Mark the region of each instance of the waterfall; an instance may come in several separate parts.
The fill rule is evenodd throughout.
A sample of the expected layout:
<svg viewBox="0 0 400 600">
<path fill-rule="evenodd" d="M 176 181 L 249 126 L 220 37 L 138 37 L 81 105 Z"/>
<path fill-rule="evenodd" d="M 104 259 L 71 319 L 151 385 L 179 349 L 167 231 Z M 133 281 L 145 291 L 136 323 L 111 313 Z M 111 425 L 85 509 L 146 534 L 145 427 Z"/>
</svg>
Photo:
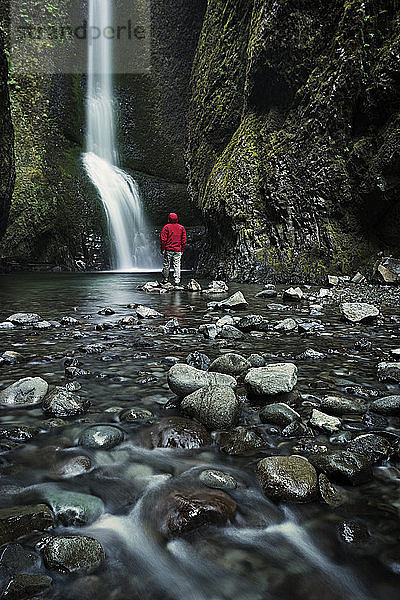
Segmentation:
<svg viewBox="0 0 400 600">
<path fill-rule="evenodd" d="M 112 248 L 112 267 L 120 270 L 145 269 L 154 266 L 148 231 L 144 217 L 137 184 L 128 174 L 118 167 L 118 155 L 115 136 L 112 79 L 113 66 L 112 61 L 112 40 L 101 34 L 96 40 L 88 36 L 88 76 L 86 106 L 87 122 L 86 151 L 83 156 L 83 163 L 90 178 L 97 189 L 105 209 Z M 96 27 L 103 31 L 112 24 L 112 0 L 89 0 L 89 15 L 88 22 L 89 28 Z"/>
</svg>

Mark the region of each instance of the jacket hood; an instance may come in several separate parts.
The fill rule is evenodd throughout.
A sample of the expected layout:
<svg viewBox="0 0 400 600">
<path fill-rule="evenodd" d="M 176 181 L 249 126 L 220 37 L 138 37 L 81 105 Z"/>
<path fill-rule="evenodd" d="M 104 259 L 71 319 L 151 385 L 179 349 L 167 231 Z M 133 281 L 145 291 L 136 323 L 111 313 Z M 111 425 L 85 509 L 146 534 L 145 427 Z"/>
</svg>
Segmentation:
<svg viewBox="0 0 400 600">
<path fill-rule="evenodd" d="M 170 213 L 168 218 L 168 222 L 171 223 L 177 223 L 178 221 L 178 217 L 176 213 Z"/>
</svg>

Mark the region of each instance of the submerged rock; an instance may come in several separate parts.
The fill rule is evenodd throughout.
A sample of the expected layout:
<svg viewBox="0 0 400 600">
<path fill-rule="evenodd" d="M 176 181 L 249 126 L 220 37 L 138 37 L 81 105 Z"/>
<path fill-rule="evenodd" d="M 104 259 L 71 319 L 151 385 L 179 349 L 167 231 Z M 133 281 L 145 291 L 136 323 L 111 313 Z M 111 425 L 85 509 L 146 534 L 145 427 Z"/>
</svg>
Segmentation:
<svg viewBox="0 0 400 600">
<path fill-rule="evenodd" d="M 284 403 L 275 403 L 265 406 L 259 415 L 262 423 L 268 423 L 277 425 L 282 426 L 286 426 L 295 421 L 300 421 L 301 417 L 296 411 Z"/>
<path fill-rule="evenodd" d="M 369 322 L 375 320 L 379 315 L 379 309 L 371 304 L 363 303 L 342 303 L 340 306 L 341 312 L 344 318 L 348 321 L 354 323 L 365 322 Z"/>
<path fill-rule="evenodd" d="M 242 356 L 238 354 L 232 353 L 226 353 L 216 358 L 211 364 L 209 368 L 209 372 L 215 372 L 222 373 L 234 376 L 240 375 L 244 372 L 250 368 L 250 363 Z"/>
<path fill-rule="evenodd" d="M 119 414 L 119 418 L 121 421 L 132 422 L 146 422 L 150 421 L 153 417 L 152 412 L 146 409 L 139 407 L 130 407 L 132 408 L 125 409 Z"/>
<path fill-rule="evenodd" d="M 387 415 L 393 415 L 395 416 L 400 415 L 400 395 L 392 395 L 386 397 L 374 400 L 371 404 L 370 407 L 371 410 L 377 413 Z"/>
<path fill-rule="evenodd" d="M 90 401 L 86 399 L 83 399 L 79 396 L 61 387 L 57 387 L 49 393 L 43 402 L 43 409 L 46 415 L 57 417 L 68 417 L 83 414 L 90 408 Z"/>
<path fill-rule="evenodd" d="M 103 549 L 101 545 L 96 539 L 86 536 L 61 536 L 57 537 L 48 537 L 42 540 L 38 545 L 43 557 L 45 563 L 48 569 L 57 571 L 61 573 L 80 574 L 84 574 L 91 573 L 99 567 L 105 558 Z"/>
<path fill-rule="evenodd" d="M 93 425 L 82 432 L 79 438 L 78 443 L 79 445 L 92 448 L 96 448 L 109 449 L 114 447 L 121 443 L 124 439 L 124 433 L 117 427 L 110 425 Z"/>
<path fill-rule="evenodd" d="M 237 386 L 236 380 L 231 376 L 225 374 L 206 372 L 184 364 L 177 364 L 172 366 L 167 375 L 168 384 L 170 388 L 177 396 L 184 397 L 203 387 L 219 385 L 232 387 L 234 390 Z"/>
<path fill-rule="evenodd" d="M 240 426 L 230 431 L 222 432 L 219 437 L 219 446 L 221 451 L 233 455 L 239 455 L 248 453 L 257 449 L 266 447 L 266 443 L 260 434 L 253 429 Z"/>
<path fill-rule="evenodd" d="M 320 473 L 318 478 L 319 488 L 320 493 L 322 498 L 329 506 L 336 507 L 340 506 L 346 502 L 346 498 L 344 494 L 337 490 L 329 480 L 324 473 Z"/>
<path fill-rule="evenodd" d="M 394 362 L 390 363 L 386 362 L 382 362 L 378 364 L 378 378 L 382 381 L 386 381 L 386 380 L 395 382 L 400 383 L 400 362 Z"/>
<path fill-rule="evenodd" d="M 139 305 L 136 309 L 136 313 L 138 317 L 142 319 L 147 318 L 158 318 L 163 317 L 163 315 L 157 311 L 149 307 L 143 305 Z"/>
<path fill-rule="evenodd" d="M 24 573 L 20 574 L 14 575 L 3 590 L 1 597 L 5 599 L 14 600 L 24 600 L 37 598 L 48 594 L 52 587 L 52 578 L 46 575 L 36 574 L 29 574 Z"/>
<path fill-rule="evenodd" d="M 230 496 L 221 490 L 209 490 L 202 488 L 197 489 L 188 489 L 170 490 L 167 495 L 163 495 L 155 506 L 155 512 L 158 523 L 159 530 L 167 537 L 173 537 L 180 536 L 188 532 L 195 530 L 204 525 L 224 525 L 234 517 L 236 510 L 236 504 Z"/>
<path fill-rule="evenodd" d="M 255 368 L 251 368 L 247 374 L 244 381 L 248 393 L 257 397 L 275 395 L 284 392 L 291 392 L 297 383 L 297 367 L 291 363 L 278 363 L 268 365 L 265 367 Z"/>
<path fill-rule="evenodd" d="M 0 436 L 12 441 L 23 442 L 30 440 L 39 434 L 40 430 L 38 427 L 22 424 L 7 423 L 0 426 Z"/>
<path fill-rule="evenodd" d="M 103 514 L 104 510 L 104 504 L 102 500 L 95 496 L 74 491 L 70 491 L 59 489 L 57 485 L 52 483 L 38 485 L 34 488 L 34 493 L 38 495 L 40 501 L 50 506 L 56 520 L 56 524 L 60 524 L 64 526 L 82 526 L 91 524 Z"/>
<path fill-rule="evenodd" d="M 201 472 L 199 479 L 203 484 L 211 488 L 230 489 L 236 489 L 237 485 L 237 482 L 230 474 L 223 471 L 209 469 Z"/>
<path fill-rule="evenodd" d="M 160 422 L 154 425 L 143 434 L 144 440 L 151 448 L 161 447 L 166 448 L 192 449 L 201 447 L 211 445 L 212 440 L 210 435 L 203 425 L 189 419 L 178 417 L 161 418 Z"/>
<path fill-rule="evenodd" d="M 36 505 L 20 506 L 15 506 L 11 508 L 6 508 L 0 509 L 0 545 L 13 541 L 21 537 L 32 533 L 35 531 L 44 531 L 54 526 L 53 516 L 49 508 L 43 504 Z"/>
<path fill-rule="evenodd" d="M 363 456 L 370 462 L 377 463 L 388 458 L 391 448 L 390 444 L 384 437 L 373 434 L 362 434 L 350 442 L 347 447 L 348 451 L 354 452 Z"/>
<path fill-rule="evenodd" d="M 189 354 L 186 358 L 186 363 L 190 366 L 195 368 L 199 370 L 207 371 L 210 365 L 211 361 L 209 357 L 205 354 L 197 351 Z"/>
<path fill-rule="evenodd" d="M 350 414 L 361 414 L 366 412 L 367 408 L 365 404 L 361 401 L 344 397 L 326 396 L 321 401 L 320 407 L 327 412 L 331 414 L 337 415 Z"/>
<path fill-rule="evenodd" d="M 220 302 L 218 302 L 216 307 L 220 309 L 227 309 L 238 310 L 246 307 L 248 304 L 245 298 L 242 293 L 243 292 L 238 291 L 228 298 Z"/>
<path fill-rule="evenodd" d="M 310 462 L 318 469 L 324 472 L 327 476 L 332 478 L 339 482 L 357 485 L 370 481 L 372 478 L 372 472 L 371 463 L 365 457 L 347 450 L 333 450 L 327 452 L 313 455 L 309 457 Z"/>
<path fill-rule="evenodd" d="M 257 478 L 266 496 L 277 501 L 308 502 L 314 499 L 317 494 L 318 479 L 316 470 L 304 457 L 294 455 L 290 456 L 273 456 L 265 458 L 258 462 L 256 469 Z"/>
<path fill-rule="evenodd" d="M 30 325 L 43 319 L 37 314 L 35 313 L 16 313 L 5 319 L 15 325 Z"/>
<path fill-rule="evenodd" d="M 221 429 L 230 428 L 236 425 L 239 419 L 240 413 L 240 404 L 232 388 L 227 386 L 213 386 L 202 388 L 185 397 L 181 404 L 181 410 L 189 416 L 197 419 L 209 429 Z"/>
<path fill-rule="evenodd" d="M 92 467 L 92 464 L 90 458 L 84 455 L 79 455 L 73 457 L 62 463 L 58 465 L 55 469 L 55 473 L 61 477 L 66 478 L 74 477 L 82 474 L 89 471 Z"/>
<path fill-rule="evenodd" d="M 33 406 L 41 403 L 48 390 L 48 385 L 46 381 L 39 377 L 27 377 L 17 381 L 1 391 L 0 394 L 0 404 L 9 406 L 22 407 Z"/>
<path fill-rule="evenodd" d="M 370 542 L 370 536 L 367 528 L 365 524 L 358 521 L 351 520 L 347 520 L 342 521 L 338 527 L 338 533 L 341 540 L 346 543 L 358 546 L 366 544 Z"/>
<path fill-rule="evenodd" d="M 41 570 L 41 559 L 38 554 L 24 548 L 20 544 L 14 543 L 6 546 L 2 552 L 0 558 L 0 569 L 6 569 L 8 573 L 12 574 L 21 572 L 23 573 L 37 571 Z"/>
</svg>

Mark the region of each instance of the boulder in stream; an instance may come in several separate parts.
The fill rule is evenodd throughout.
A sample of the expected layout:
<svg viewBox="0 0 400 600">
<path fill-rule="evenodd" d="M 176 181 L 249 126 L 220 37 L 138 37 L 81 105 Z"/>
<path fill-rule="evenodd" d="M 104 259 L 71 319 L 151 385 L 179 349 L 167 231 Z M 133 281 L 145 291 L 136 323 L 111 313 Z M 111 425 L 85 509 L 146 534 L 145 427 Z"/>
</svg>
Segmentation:
<svg viewBox="0 0 400 600">
<path fill-rule="evenodd" d="M 400 362 L 382 362 L 378 364 L 378 376 L 379 380 L 384 381 L 388 380 L 393 382 L 400 383 Z"/>
<path fill-rule="evenodd" d="M 400 416 L 400 395 L 391 395 L 383 398 L 380 398 L 373 401 L 370 406 L 370 410 L 377 413 L 387 415 Z"/>
<path fill-rule="evenodd" d="M 49 508 L 44 504 L 36 504 L 38 505 L 16 506 L 0 509 L 0 545 L 13 541 L 21 537 L 32 533 L 35 531 L 44 531 L 54 526 L 53 516 Z"/>
<path fill-rule="evenodd" d="M 226 309 L 237 310 L 241 309 L 246 308 L 248 304 L 245 298 L 242 293 L 243 292 L 238 291 L 228 298 L 222 301 L 217 303 L 216 308 L 221 309 Z"/>
<path fill-rule="evenodd" d="M 251 368 L 248 372 L 244 380 L 247 391 L 250 395 L 258 397 L 270 396 L 286 392 L 291 392 L 297 383 L 297 367 L 291 363 L 276 363 L 258 368 Z"/>
<path fill-rule="evenodd" d="M 341 313 L 346 321 L 354 323 L 365 323 L 370 322 L 376 319 L 379 315 L 379 309 L 373 305 L 365 303 L 342 303 L 340 306 Z"/>
<path fill-rule="evenodd" d="M 273 456 L 265 458 L 258 462 L 256 469 L 257 478 L 266 496 L 274 500 L 284 502 L 308 502 L 312 500 L 316 497 L 318 488 L 318 478 L 316 470 L 304 457 L 294 455 L 290 456 Z"/>
<path fill-rule="evenodd" d="M 157 311 L 149 307 L 142 305 L 140 305 L 136 307 L 136 311 L 137 317 L 141 319 L 150 318 L 159 318 L 163 317 L 163 315 Z"/>
<path fill-rule="evenodd" d="M 121 443 L 124 439 L 124 434 L 122 430 L 115 426 L 109 425 L 92 425 L 82 432 L 79 437 L 78 444 L 85 447 L 94 448 L 109 449 L 114 447 Z"/>
<path fill-rule="evenodd" d="M 184 397 L 203 387 L 219 385 L 232 387 L 234 389 L 238 386 L 234 377 L 224 374 L 219 373 L 207 372 L 195 368 L 185 364 L 176 364 L 168 371 L 167 378 L 168 384 L 170 388 L 177 396 Z"/>
<path fill-rule="evenodd" d="M 211 445 L 212 439 L 210 435 L 203 425 L 189 419 L 180 417 L 161 418 L 159 422 L 142 433 L 144 443 L 151 448 L 157 448 L 159 447 L 166 448 L 193 449 Z"/>
<path fill-rule="evenodd" d="M 35 599 L 47 594 L 51 591 L 52 585 L 52 578 L 46 575 L 21 573 L 13 576 L 9 581 L 3 591 L 1 597 L 5 599 L 14 600 L 18 600 Z"/>
<path fill-rule="evenodd" d="M 267 445 L 265 441 L 257 430 L 247 427 L 240 426 L 228 431 L 221 432 L 219 436 L 219 446 L 221 451 L 233 455 L 240 455 L 254 452 L 256 450 L 267 447 Z"/>
<path fill-rule="evenodd" d="M 50 507 L 55 517 L 56 524 L 66 526 L 82 526 L 91 524 L 101 516 L 104 512 L 104 504 L 101 499 L 93 495 L 60 489 L 57 484 L 51 483 L 46 483 L 35 486 L 34 493 L 41 501 Z"/>
<path fill-rule="evenodd" d="M 208 487 L 212 488 L 227 489 L 237 489 L 237 481 L 230 474 L 223 471 L 216 470 L 212 469 L 207 469 L 202 471 L 199 477 L 199 479 L 202 483 Z"/>
<path fill-rule="evenodd" d="M 42 554 L 45 563 L 48 569 L 57 571 L 66 574 L 84 574 L 91 573 L 97 569 L 104 560 L 104 552 L 102 546 L 96 539 L 86 536 L 58 536 L 56 537 L 46 537 L 39 542 L 38 547 Z"/>
<path fill-rule="evenodd" d="M 278 425 L 284 427 L 296 421 L 300 421 L 301 419 L 300 414 L 293 409 L 285 403 L 273 403 L 268 405 L 262 409 L 259 415 L 262 423 L 268 423 Z"/>
<path fill-rule="evenodd" d="M 18 407 L 24 407 L 33 406 L 41 403 L 48 391 L 48 385 L 46 381 L 39 377 L 27 377 L 17 381 L 1 391 L 0 394 L 0 405 Z"/>
<path fill-rule="evenodd" d="M 324 453 L 314 454 L 309 457 L 310 462 L 319 470 L 325 473 L 328 477 L 333 479 L 340 483 L 358 485 L 372 480 L 372 473 L 371 462 L 359 454 L 344 450 L 335 449 Z"/>
<path fill-rule="evenodd" d="M 90 402 L 88 399 L 84 399 L 62 387 L 55 387 L 46 397 L 43 402 L 43 409 L 46 414 L 47 415 L 55 417 L 68 417 L 86 413 L 90 406 Z"/>
<path fill-rule="evenodd" d="M 43 320 L 38 314 L 34 313 L 14 313 L 5 320 L 17 325 L 31 325 L 36 322 Z"/>
<path fill-rule="evenodd" d="M 214 386 L 210 387 L 203 387 L 184 398 L 180 407 L 183 412 L 189 416 L 195 418 L 209 429 L 228 429 L 235 426 L 239 420 L 240 412 L 240 403 L 237 398 L 233 389 L 227 386 Z"/>
<path fill-rule="evenodd" d="M 215 372 L 222 373 L 234 376 L 240 375 L 250 368 L 250 363 L 242 356 L 238 354 L 234 353 L 226 353 L 216 358 L 211 364 L 209 368 L 209 372 Z"/>
</svg>

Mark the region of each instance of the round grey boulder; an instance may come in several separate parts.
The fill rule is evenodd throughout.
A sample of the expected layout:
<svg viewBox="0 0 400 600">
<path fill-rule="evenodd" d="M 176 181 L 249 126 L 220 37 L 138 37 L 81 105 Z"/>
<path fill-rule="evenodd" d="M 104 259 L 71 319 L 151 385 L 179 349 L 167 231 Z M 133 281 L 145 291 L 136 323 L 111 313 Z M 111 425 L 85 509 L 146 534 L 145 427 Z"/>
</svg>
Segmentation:
<svg viewBox="0 0 400 600">
<path fill-rule="evenodd" d="M 168 384 L 170 388 L 177 396 L 184 397 L 203 387 L 220 385 L 224 386 L 228 386 L 235 389 L 237 385 L 235 378 L 229 375 L 210 372 L 206 372 L 184 364 L 177 364 L 172 366 L 167 375 Z"/>
<path fill-rule="evenodd" d="M 56 484 L 48 483 L 37 486 L 34 491 L 37 494 L 40 501 L 48 505 L 51 509 L 55 517 L 56 523 L 65 526 L 78 526 L 89 525 L 99 518 L 104 512 L 104 504 L 101 499 L 93 495 L 60 489 Z"/>
<path fill-rule="evenodd" d="M 109 425 L 93 425 L 82 432 L 78 440 L 78 444 L 85 447 L 94 448 L 109 449 L 114 447 L 121 443 L 124 439 L 124 433 L 117 427 Z"/>
<path fill-rule="evenodd" d="M 386 380 L 394 382 L 400 383 L 400 362 L 394 362 L 390 363 L 386 362 L 378 363 L 378 378 L 382 381 L 386 381 Z"/>
<path fill-rule="evenodd" d="M 330 396 L 325 396 L 321 401 L 320 407 L 325 411 L 330 414 L 336 415 L 351 414 L 362 414 L 366 412 L 367 408 L 365 404 L 361 401 L 349 398 L 344 397 Z"/>
<path fill-rule="evenodd" d="M 153 417 L 152 412 L 146 409 L 139 407 L 134 407 L 126 409 L 119 413 L 119 418 L 121 421 L 132 422 L 146 422 L 150 421 Z"/>
<path fill-rule="evenodd" d="M 89 409 L 90 401 L 86 399 L 84 399 L 62 387 L 57 387 L 47 395 L 43 402 L 43 409 L 46 414 L 55 417 L 68 417 L 85 413 Z"/>
<path fill-rule="evenodd" d="M 294 455 L 290 456 L 274 456 L 265 458 L 258 462 L 256 469 L 256 475 L 265 495 L 273 500 L 287 502 L 308 502 L 312 500 L 316 497 L 318 488 L 318 477 L 315 469 L 304 457 Z"/>
<path fill-rule="evenodd" d="M 251 368 L 247 374 L 244 381 L 247 391 L 250 395 L 257 396 L 268 396 L 286 392 L 291 392 L 297 383 L 297 367 L 291 363 L 277 363 L 258 368 Z"/>
<path fill-rule="evenodd" d="M 277 425 L 282 426 L 286 426 L 296 421 L 300 421 L 301 417 L 296 411 L 284 403 L 275 403 L 265 406 L 259 415 L 262 423 L 268 423 Z"/>
<path fill-rule="evenodd" d="M 187 415 L 195 418 L 209 429 L 228 429 L 235 426 L 239 420 L 240 412 L 240 404 L 233 389 L 227 386 L 214 386 L 202 388 L 185 397 L 180 406 L 181 410 Z"/>
<path fill-rule="evenodd" d="M 104 559 L 104 552 L 102 546 L 96 539 L 86 536 L 61 536 L 59 537 L 47 538 L 40 543 L 40 548 L 47 568 L 66 574 L 88 574 L 93 572 L 100 566 Z"/>
<path fill-rule="evenodd" d="M 211 364 L 208 371 L 222 373 L 234 376 L 240 375 L 251 367 L 250 363 L 242 356 L 238 354 L 232 353 L 227 353 L 220 356 L 215 359 Z"/>
<path fill-rule="evenodd" d="M 370 405 L 370 409 L 375 412 L 380 414 L 391 415 L 400 415 L 400 395 L 392 395 L 386 397 L 374 400 Z"/>
<path fill-rule="evenodd" d="M 202 483 L 207 486 L 211 488 L 228 489 L 236 489 L 237 485 L 237 481 L 228 473 L 222 471 L 209 469 L 201 472 L 199 478 Z"/>
<path fill-rule="evenodd" d="M 26 377 L 12 384 L 0 392 L 0 404 L 4 406 L 25 407 L 40 404 L 47 393 L 48 389 L 48 385 L 46 381 L 39 377 Z"/>
</svg>

